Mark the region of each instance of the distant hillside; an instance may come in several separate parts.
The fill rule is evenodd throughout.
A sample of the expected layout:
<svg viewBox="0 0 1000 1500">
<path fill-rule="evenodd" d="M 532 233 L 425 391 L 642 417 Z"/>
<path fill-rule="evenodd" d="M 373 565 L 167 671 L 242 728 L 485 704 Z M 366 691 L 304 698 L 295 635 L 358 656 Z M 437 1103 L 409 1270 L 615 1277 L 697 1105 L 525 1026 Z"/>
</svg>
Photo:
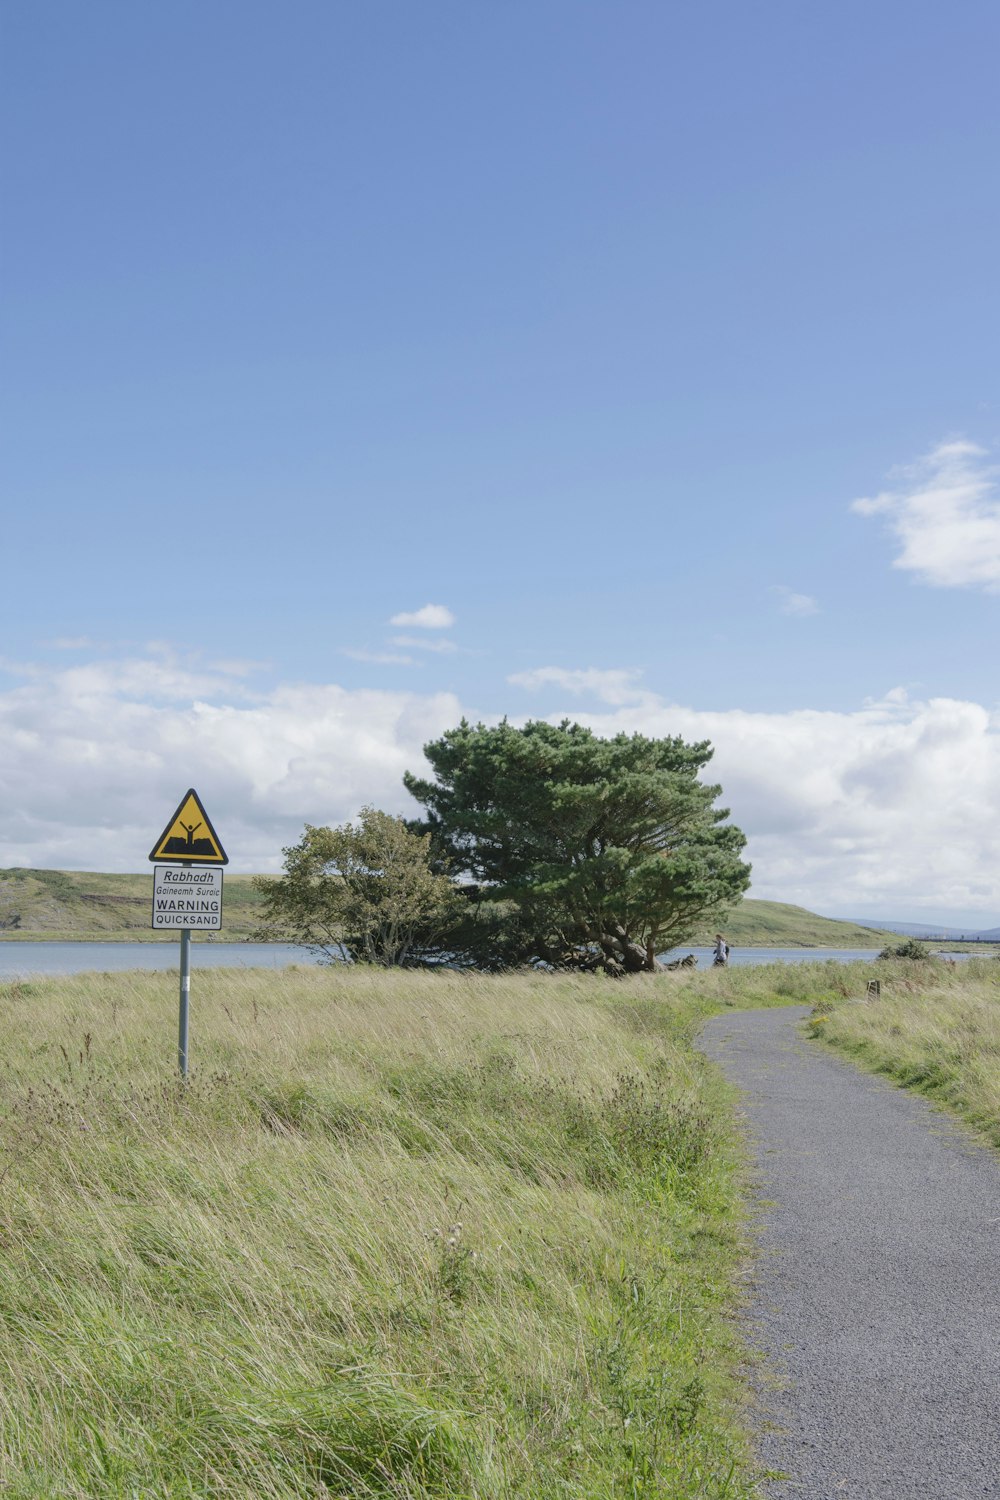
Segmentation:
<svg viewBox="0 0 1000 1500">
<path fill-rule="evenodd" d="M 967 942 L 995 942 L 1000 939 L 1000 927 L 982 930 L 937 926 L 931 924 L 900 922 L 892 921 L 883 924 L 886 931 L 929 941 L 940 940 L 957 940 Z"/>
<path fill-rule="evenodd" d="M 178 941 L 177 932 L 153 932 L 150 928 L 153 870 L 140 874 L 112 874 L 23 869 L 0 870 L 0 940 L 39 940 Z M 255 929 L 255 912 L 262 900 L 252 886 L 252 875 L 226 875 L 224 879 L 223 928 L 214 936 L 223 941 L 244 941 Z"/>
<path fill-rule="evenodd" d="M 890 932 L 836 919 L 825 918 L 798 906 L 770 901 L 745 899 L 720 926 L 731 946 L 880 948 L 893 938 Z M 691 941 L 694 946 L 711 943 L 716 928 L 706 929 Z"/>
<path fill-rule="evenodd" d="M 0 870 L 0 940 L 46 940 L 177 941 L 176 934 L 151 932 L 152 873 L 118 874 L 21 869 Z M 892 933 L 820 916 L 799 907 L 776 902 L 745 900 L 722 925 L 731 946 L 822 947 L 881 947 L 892 938 Z M 251 875 L 225 875 L 222 940 L 239 941 L 252 937 L 261 898 L 252 886 Z M 715 927 L 693 937 L 691 947 L 711 944 Z"/>
</svg>

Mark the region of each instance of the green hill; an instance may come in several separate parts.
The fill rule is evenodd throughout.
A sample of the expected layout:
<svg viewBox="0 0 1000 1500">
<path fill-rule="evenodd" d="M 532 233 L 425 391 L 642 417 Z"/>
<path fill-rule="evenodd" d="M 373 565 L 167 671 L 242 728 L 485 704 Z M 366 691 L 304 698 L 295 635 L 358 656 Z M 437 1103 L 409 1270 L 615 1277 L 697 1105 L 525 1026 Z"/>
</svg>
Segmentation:
<svg viewBox="0 0 1000 1500">
<path fill-rule="evenodd" d="M 894 934 L 845 921 L 822 917 L 798 906 L 770 901 L 746 899 L 720 926 L 731 946 L 880 948 L 887 943 L 900 941 Z M 717 928 L 703 930 L 693 941 L 692 945 L 710 944 Z"/>
<path fill-rule="evenodd" d="M 0 872 L 0 940 L 176 941 L 176 933 L 154 933 L 150 928 L 152 873 L 116 874 L 14 868 Z M 746 899 L 721 926 L 732 947 L 879 947 L 899 940 L 893 934 L 819 916 L 795 905 Z M 225 875 L 223 925 L 219 940 L 238 941 L 252 939 L 261 900 L 249 875 Z M 710 945 L 715 927 L 700 932 L 691 941 L 692 946 Z"/>
<path fill-rule="evenodd" d="M 0 871 L 0 940 L 80 940 L 177 942 L 176 932 L 153 932 L 150 927 L 152 899 L 152 871 L 136 874 L 115 874 L 14 868 Z M 254 931 L 260 900 L 249 875 L 225 875 L 222 930 L 216 935 L 220 941 L 245 941 Z"/>
</svg>

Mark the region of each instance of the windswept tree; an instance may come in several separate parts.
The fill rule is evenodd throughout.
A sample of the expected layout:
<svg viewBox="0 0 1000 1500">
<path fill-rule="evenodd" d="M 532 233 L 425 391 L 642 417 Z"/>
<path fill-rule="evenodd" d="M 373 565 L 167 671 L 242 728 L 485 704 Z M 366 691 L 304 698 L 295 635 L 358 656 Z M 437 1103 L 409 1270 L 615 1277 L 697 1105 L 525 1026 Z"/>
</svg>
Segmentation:
<svg viewBox="0 0 1000 1500">
<path fill-rule="evenodd" d="M 462 938 L 469 959 L 491 967 L 539 960 L 557 967 L 598 968 L 620 974 L 655 969 L 657 953 L 684 942 L 697 927 L 737 902 L 749 884 L 750 868 L 741 858 L 746 838 L 714 804 L 722 789 L 697 779 L 713 753 L 709 743 L 621 734 L 608 740 L 577 724 L 532 722 L 519 729 L 505 722 L 492 728 L 464 722 L 424 748 L 434 776 L 405 775 L 405 785 L 427 814 L 413 829 L 430 836 L 440 867 L 471 882 L 485 906 L 481 921 L 468 920 Z"/>
<path fill-rule="evenodd" d="M 256 877 L 254 884 L 264 895 L 261 923 L 266 933 L 318 949 L 329 959 L 340 958 L 386 966 L 413 966 L 439 957 L 456 918 L 467 906 L 448 878 L 430 869 L 430 837 L 412 832 L 403 819 L 366 806 L 357 822 L 332 828 L 307 825 L 300 842 L 284 850 L 284 877 Z"/>
</svg>

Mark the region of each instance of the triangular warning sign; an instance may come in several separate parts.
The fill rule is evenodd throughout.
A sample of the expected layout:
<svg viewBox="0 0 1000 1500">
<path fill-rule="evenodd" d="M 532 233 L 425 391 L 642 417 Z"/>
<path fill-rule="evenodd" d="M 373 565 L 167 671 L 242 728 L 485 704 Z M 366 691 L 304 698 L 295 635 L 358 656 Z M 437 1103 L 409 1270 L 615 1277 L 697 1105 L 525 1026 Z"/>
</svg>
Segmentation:
<svg viewBox="0 0 1000 1500">
<path fill-rule="evenodd" d="M 195 790 L 191 788 L 186 794 L 149 855 L 149 860 L 167 862 L 190 861 L 196 863 L 227 864 L 228 857 Z"/>
</svg>

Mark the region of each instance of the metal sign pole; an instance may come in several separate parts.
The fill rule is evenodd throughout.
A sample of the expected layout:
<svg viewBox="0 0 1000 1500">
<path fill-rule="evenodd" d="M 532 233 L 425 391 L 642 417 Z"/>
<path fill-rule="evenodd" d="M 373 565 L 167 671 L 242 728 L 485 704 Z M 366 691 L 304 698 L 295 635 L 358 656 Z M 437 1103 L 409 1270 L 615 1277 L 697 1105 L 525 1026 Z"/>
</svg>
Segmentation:
<svg viewBox="0 0 1000 1500">
<path fill-rule="evenodd" d="M 185 928 L 181 931 L 180 954 L 180 986 L 178 1063 L 181 1076 L 186 1078 L 188 1074 L 188 1050 L 191 946 L 191 931 Z"/>
</svg>

